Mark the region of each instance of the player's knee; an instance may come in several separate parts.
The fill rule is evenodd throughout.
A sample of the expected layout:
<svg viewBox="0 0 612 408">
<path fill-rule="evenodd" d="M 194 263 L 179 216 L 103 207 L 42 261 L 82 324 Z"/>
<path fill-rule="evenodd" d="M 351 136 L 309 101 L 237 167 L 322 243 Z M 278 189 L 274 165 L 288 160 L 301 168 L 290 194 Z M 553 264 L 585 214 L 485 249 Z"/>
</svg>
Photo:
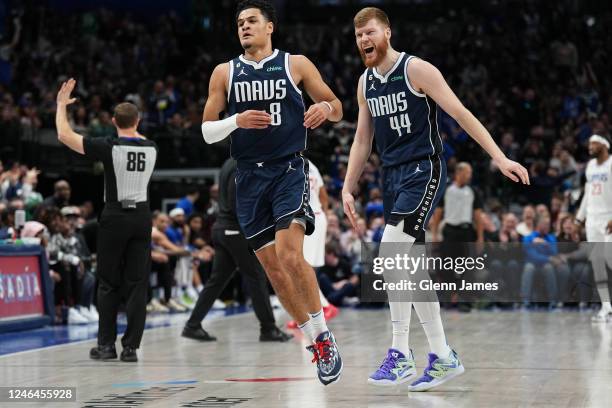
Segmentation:
<svg viewBox="0 0 612 408">
<path fill-rule="evenodd" d="M 300 252 L 294 249 L 287 248 L 279 252 L 277 255 L 281 264 L 285 270 L 290 271 L 294 271 L 298 269 L 302 260 L 299 258 L 303 255 Z"/>
</svg>

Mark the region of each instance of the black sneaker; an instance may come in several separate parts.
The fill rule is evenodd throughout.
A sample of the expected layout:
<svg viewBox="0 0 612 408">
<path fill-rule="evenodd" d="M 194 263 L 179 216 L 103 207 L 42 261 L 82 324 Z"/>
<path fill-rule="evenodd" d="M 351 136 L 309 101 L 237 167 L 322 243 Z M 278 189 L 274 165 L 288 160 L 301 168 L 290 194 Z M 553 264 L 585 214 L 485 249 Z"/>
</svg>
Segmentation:
<svg viewBox="0 0 612 408">
<path fill-rule="evenodd" d="M 288 334 L 280 330 L 280 329 L 276 327 L 269 330 L 261 330 L 260 335 L 259 342 L 286 342 L 295 337 L 291 334 Z"/>
<path fill-rule="evenodd" d="M 114 344 L 110 345 L 103 346 L 99 345 L 95 347 L 90 350 L 90 358 L 96 360 L 105 360 L 116 359 L 117 357 L 116 349 Z"/>
<path fill-rule="evenodd" d="M 137 362 L 138 360 L 136 349 L 130 346 L 125 346 L 122 351 L 120 357 L 121 361 L 128 362 Z"/>
<path fill-rule="evenodd" d="M 192 328 L 188 326 L 185 326 L 182 332 L 182 336 L 188 338 L 204 342 L 209 341 L 217 341 L 216 337 L 212 336 L 208 333 L 200 326 L 196 328 Z"/>
</svg>

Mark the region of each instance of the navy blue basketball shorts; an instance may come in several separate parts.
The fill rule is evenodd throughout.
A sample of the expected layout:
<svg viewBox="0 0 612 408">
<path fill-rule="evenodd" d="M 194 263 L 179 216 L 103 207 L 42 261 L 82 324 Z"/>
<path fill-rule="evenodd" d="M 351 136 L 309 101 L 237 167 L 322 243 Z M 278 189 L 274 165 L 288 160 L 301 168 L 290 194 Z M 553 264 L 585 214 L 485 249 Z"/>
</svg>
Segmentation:
<svg viewBox="0 0 612 408">
<path fill-rule="evenodd" d="M 424 243 L 425 233 L 429 219 L 433 214 L 434 210 L 444 193 L 447 175 L 445 162 L 442 156 L 431 156 L 431 157 L 383 169 L 383 203 L 386 223 L 397 227 L 403 220 L 403 232 Z"/>
<path fill-rule="evenodd" d="M 276 231 L 288 228 L 292 222 L 299 222 L 305 229 L 306 235 L 311 235 L 314 231 L 314 215 L 309 203 L 309 194 L 308 161 L 298 153 L 272 161 L 260 163 L 252 163 L 238 162 L 236 174 L 236 206 L 238 221 L 252 249 L 256 251 L 274 242 Z"/>
</svg>

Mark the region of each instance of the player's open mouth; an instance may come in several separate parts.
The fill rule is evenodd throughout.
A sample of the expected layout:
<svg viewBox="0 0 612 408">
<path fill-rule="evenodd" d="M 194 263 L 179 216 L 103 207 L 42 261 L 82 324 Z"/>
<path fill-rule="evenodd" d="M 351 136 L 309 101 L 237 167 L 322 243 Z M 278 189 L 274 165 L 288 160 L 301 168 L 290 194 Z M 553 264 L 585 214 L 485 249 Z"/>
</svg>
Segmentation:
<svg viewBox="0 0 612 408">
<path fill-rule="evenodd" d="M 374 47 L 367 47 L 369 48 L 364 48 L 364 53 L 367 55 L 371 54 L 374 50 Z"/>
</svg>

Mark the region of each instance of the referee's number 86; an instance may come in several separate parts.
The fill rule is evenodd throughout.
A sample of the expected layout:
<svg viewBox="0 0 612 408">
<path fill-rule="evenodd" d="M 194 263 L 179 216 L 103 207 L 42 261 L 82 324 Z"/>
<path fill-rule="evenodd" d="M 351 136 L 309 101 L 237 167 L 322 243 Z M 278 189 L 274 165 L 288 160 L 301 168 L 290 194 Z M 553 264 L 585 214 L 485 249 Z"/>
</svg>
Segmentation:
<svg viewBox="0 0 612 408">
<path fill-rule="evenodd" d="M 144 152 L 128 152 L 127 157 L 128 161 L 127 162 L 127 171 L 136 171 L 141 172 L 145 171 L 146 160 L 146 156 Z"/>
</svg>

